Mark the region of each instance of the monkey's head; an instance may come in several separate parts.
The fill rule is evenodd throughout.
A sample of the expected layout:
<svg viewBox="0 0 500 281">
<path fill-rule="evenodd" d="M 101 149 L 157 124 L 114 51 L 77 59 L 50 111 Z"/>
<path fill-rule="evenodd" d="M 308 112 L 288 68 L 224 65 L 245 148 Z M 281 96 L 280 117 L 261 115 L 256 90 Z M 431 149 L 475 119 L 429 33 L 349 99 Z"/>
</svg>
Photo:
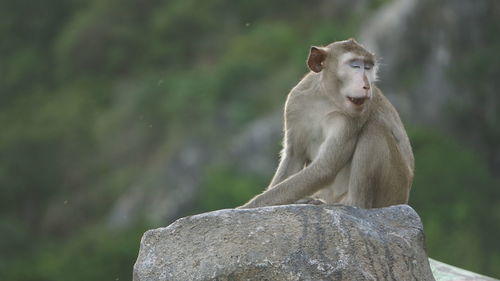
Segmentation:
<svg viewBox="0 0 500 281">
<path fill-rule="evenodd" d="M 372 97 L 373 89 L 373 84 L 376 80 L 377 65 L 374 54 L 371 53 L 353 39 L 345 40 L 332 43 L 325 47 L 311 47 L 307 63 L 311 71 L 321 74 L 321 82 L 337 103 L 349 112 L 356 113 L 361 112 L 369 106 Z"/>
</svg>

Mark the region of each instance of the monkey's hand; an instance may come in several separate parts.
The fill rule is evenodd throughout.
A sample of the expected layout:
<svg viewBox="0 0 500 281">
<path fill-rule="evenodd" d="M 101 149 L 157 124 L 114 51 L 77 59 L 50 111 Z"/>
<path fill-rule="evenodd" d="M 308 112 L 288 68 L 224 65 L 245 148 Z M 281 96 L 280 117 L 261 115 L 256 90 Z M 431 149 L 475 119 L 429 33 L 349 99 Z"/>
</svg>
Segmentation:
<svg viewBox="0 0 500 281">
<path fill-rule="evenodd" d="M 279 205 L 279 203 L 271 200 L 265 200 L 267 199 L 271 199 L 276 197 L 277 196 L 273 194 L 274 190 L 267 190 L 267 191 L 261 194 L 257 195 L 249 201 L 243 205 L 236 208 L 239 209 L 248 209 L 261 207 L 268 206 Z M 272 195 L 267 197 L 262 195 L 265 194 L 268 193 Z"/>
<path fill-rule="evenodd" d="M 317 198 L 308 197 L 299 200 L 294 203 L 297 204 L 304 204 L 321 205 L 326 204 L 326 202 L 322 200 Z"/>
<path fill-rule="evenodd" d="M 253 206 L 252 204 L 248 204 L 248 203 L 241 206 L 235 208 L 238 209 L 248 209 L 255 208 L 258 206 Z"/>
<path fill-rule="evenodd" d="M 248 202 L 243 205 L 240 206 L 235 209 L 248 209 L 262 207 L 254 202 L 256 201 L 254 200 L 252 200 Z"/>
</svg>

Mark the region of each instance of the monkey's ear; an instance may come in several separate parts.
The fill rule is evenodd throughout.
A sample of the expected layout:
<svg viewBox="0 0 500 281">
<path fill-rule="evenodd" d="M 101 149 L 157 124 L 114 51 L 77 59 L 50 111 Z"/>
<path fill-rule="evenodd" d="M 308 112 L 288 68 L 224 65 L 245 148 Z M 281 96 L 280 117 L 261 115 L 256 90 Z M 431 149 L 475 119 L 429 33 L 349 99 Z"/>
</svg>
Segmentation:
<svg viewBox="0 0 500 281">
<path fill-rule="evenodd" d="M 307 62 L 309 69 L 317 73 L 321 71 L 324 67 L 324 62 L 326 58 L 327 54 L 327 51 L 323 48 L 313 46 L 310 50 L 309 56 Z"/>
</svg>

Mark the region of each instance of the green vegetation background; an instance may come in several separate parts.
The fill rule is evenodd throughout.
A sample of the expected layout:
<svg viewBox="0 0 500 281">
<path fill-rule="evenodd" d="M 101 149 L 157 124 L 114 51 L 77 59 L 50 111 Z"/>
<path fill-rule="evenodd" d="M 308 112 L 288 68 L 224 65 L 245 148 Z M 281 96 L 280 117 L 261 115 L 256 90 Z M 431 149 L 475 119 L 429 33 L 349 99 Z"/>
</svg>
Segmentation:
<svg viewBox="0 0 500 281">
<path fill-rule="evenodd" d="M 321 11 L 303 1 L 233 1 L 225 0 L 203 1 L 188 0 L 166 1 L 97 1 L 62 0 L 40 1 L 0 1 L 0 223 L 0 280 L 57 280 L 66 281 L 89 280 L 130 280 L 142 233 L 149 228 L 160 227 L 144 221 L 119 229 L 111 229 L 105 224 L 109 208 L 139 174 L 157 151 L 173 149 L 171 145 L 194 133 L 203 140 L 225 137 L 224 133 L 281 108 L 287 92 L 306 71 L 304 60 L 309 46 L 347 38 L 357 34 L 360 15 L 354 13 L 334 20 L 321 17 Z M 410 203 L 422 217 L 425 226 L 428 252 L 432 258 L 500 278 L 500 230 L 499 181 L 490 175 L 484 159 L 460 142 L 435 131 L 408 125 L 416 159 L 416 176 Z M 204 211 L 237 206 L 265 186 L 269 178 L 254 178 L 234 171 L 231 167 L 209 166 L 197 205 L 179 212 L 180 216 Z M 374 7 L 384 1 L 374 1 Z"/>
</svg>

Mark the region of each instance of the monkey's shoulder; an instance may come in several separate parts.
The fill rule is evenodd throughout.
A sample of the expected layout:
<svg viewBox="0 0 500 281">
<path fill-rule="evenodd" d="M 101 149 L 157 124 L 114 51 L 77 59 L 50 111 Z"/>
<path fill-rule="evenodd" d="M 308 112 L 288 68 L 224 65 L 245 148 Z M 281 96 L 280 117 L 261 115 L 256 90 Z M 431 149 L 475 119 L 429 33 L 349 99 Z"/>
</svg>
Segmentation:
<svg viewBox="0 0 500 281">
<path fill-rule="evenodd" d="M 403 126 L 399 115 L 396 109 L 392 104 L 383 94 L 377 87 L 377 93 L 374 98 L 373 102 L 373 106 L 374 110 L 372 111 L 372 115 L 370 119 L 374 120 L 374 121 L 385 125 L 391 127 L 396 126 L 398 127 Z"/>
<path fill-rule="evenodd" d="M 285 118 L 291 120 L 296 120 L 313 121 L 317 122 L 326 114 L 335 110 L 336 110 L 335 106 L 329 101 L 325 98 L 319 95 L 313 94 L 307 94 L 303 92 L 299 91 L 294 91 L 290 93 L 285 106 Z"/>
<path fill-rule="evenodd" d="M 296 150 L 300 150 L 307 154 L 311 154 L 312 151 L 315 151 L 324 138 L 324 129 L 325 117 L 330 109 L 328 107 L 325 103 L 318 99 L 313 97 L 306 97 L 302 95 L 296 95 L 287 104 L 285 108 L 285 128 L 288 141 Z"/>
</svg>

